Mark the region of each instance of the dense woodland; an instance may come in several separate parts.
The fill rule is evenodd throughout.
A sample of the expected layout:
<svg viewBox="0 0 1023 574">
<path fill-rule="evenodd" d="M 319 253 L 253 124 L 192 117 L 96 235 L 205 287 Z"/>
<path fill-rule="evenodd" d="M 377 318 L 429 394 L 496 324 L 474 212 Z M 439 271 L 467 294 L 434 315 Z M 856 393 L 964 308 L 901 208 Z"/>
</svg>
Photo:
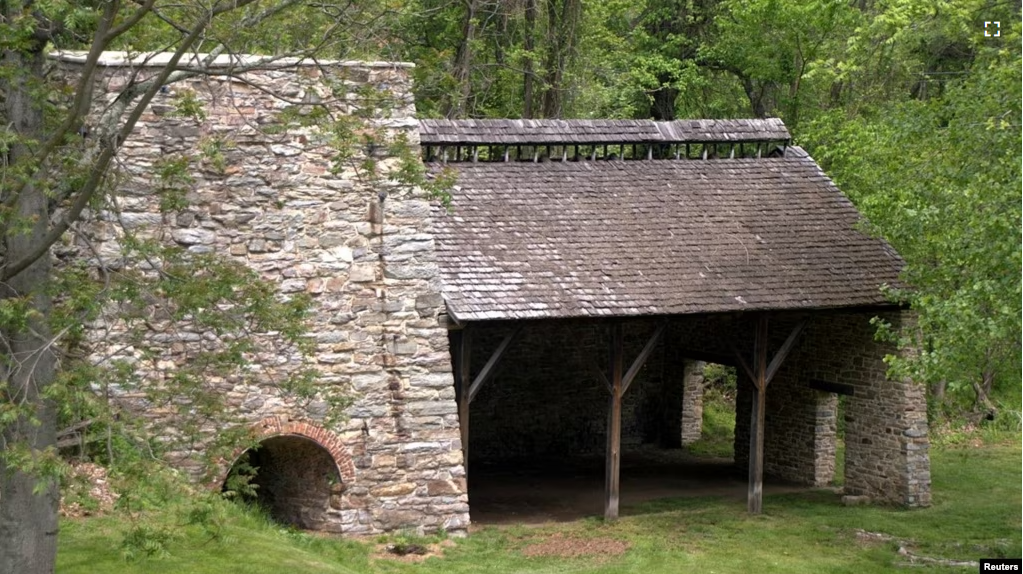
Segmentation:
<svg viewBox="0 0 1023 574">
<path fill-rule="evenodd" d="M 0 497 L 0 565 L 27 572 L 49 571 L 55 550 L 56 490 L 52 479 L 63 471 L 54 449 L 57 426 L 88 418 L 107 436 L 108 463 L 128 428 L 91 390 L 96 380 L 131 379 L 131 372 L 99 373 L 74 353 L 85 323 L 106 302 L 129 303 L 159 295 L 183 310 L 214 309 L 224 301 L 246 305 L 244 316 L 207 317 L 216 328 L 232 329 L 236 319 L 253 329 L 280 330 L 300 339 L 301 308 L 266 305 L 274 290 L 254 285 L 252 275 L 212 259 L 188 260 L 183 254 L 137 244 L 137 255 L 161 259 L 166 271 L 154 285 L 111 274 L 98 283 L 81 269 L 53 269 L 49 250 L 71 231 L 86 207 L 112 208 L 107 194 L 119 146 L 161 86 L 188 76 L 174 71 L 173 63 L 188 53 L 255 53 L 339 59 L 379 59 L 415 61 L 416 99 L 420 117 L 479 118 L 648 118 L 655 119 L 779 117 L 867 217 L 871 232 L 884 237 L 905 257 L 910 291 L 891 295 L 909 301 L 919 311 L 919 330 L 911 335 L 919 353 L 912 359 L 891 362 L 896 376 L 910 375 L 930 386 L 934 416 L 1020 420 L 1021 311 L 1021 15 L 1018 1 L 964 0 L 335 0 L 134 1 L 8 0 L 0 3 L 0 432 Z M 103 50 L 170 51 L 176 55 L 155 80 L 133 84 L 86 130 L 95 57 Z M 77 87 L 58 84 L 45 55 L 55 49 L 92 50 Z M 167 179 L 168 210 L 182 206 L 175 185 L 187 180 L 187 161 L 158 174 Z M 202 372 L 181 373 L 182 390 L 201 391 Z M 217 368 L 239 367 L 244 347 L 218 358 Z M 351 127 L 332 126 L 339 148 L 353 144 Z"/>
</svg>

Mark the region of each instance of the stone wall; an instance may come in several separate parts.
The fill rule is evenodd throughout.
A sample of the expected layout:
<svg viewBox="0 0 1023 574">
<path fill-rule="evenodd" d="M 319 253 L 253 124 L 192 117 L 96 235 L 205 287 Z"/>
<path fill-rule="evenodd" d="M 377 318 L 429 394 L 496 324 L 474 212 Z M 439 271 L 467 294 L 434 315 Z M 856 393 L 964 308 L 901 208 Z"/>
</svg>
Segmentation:
<svg viewBox="0 0 1023 574">
<path fill-rule="evenodd" d="M 594 368 L 609 372 L 609 337 L 607 324 L 592 322 L 528 322 L 504 355 L 493 376 L 482 388 L 470 408 L 470 463 L 488 463 L 531 460 L 583 455 L 603 455 L 606 449 L 606 430 L 609 399 L 608 391 L 593 372 Z M 681 399 L 680 373 L 675 375 L 673 384 L 665 356 L 666 350 L 662 344 L 650 357 L 623 398 L 622 443 L 626 448 L 644 443 L 660 443 L 665 425 L 677 424 Z M 483 367 L 511 326 L 472 326 L 472 377 Z M 648 341 L 656 326 L 652 321 L 626 321 L 624 326 L 626 363 L 630 364 Z"/>
<path fill-rule="evenodd" d="M 856 393 L 846 402 L 846 490 L 853 494 L 867 494 L 875 499 L 913 506 L 929 504 L 929 475 L 926 419 L 921 386 L 887 380 L 883 357 L 895 348 L 875 341 L 870 312 L 818 312 L 814 316 L 768 387 L 765 421 L 765 475 L 809 486 L 826 486 L 834 479 L 837 447 L 837 394 L 812 389 L 812 380 L 853 385 Z M 528 322 L 470 408 L 470 457 L 481 462 L 584 454 L 603 455 L 606 444 L 607 393 L 592 373 L 591 365 L 606 366 L 608 359 L 608 324 L 600 322 Z M 733 348 L 745 352 L 751 363 L 755 315 L 730 314 L 672 318 L 658 349 L 652 355 L 623 400 L 622 444 L 626 446 L 648 443 L 663 443 L 664 428 L 680 437 L 679 416 L 687 402 L 683 372 L 687 357 L 734 365 Z M 740 371 L 737 402 L 735 455 L 736 467 L 744 473 L 748 462 L 751 385 Z M 473 326 L 473 375 L 484 365 L 511 325 Z M 637 355 L 656 326 L 657 319 L 625 321 L 627 365 Z M 769 348 L 772 356 L 805 314 L 772 314 L 769 326 Z M 882 314 L 889 321 L 900 321 L 899 311 Z"/>
<path fill-rule="evenodd" d="M 703 373 L 706 363 L 702 361 L 686 361 L 683 377 L 683 402 L 681 414 L 680 442 L 682 446 L 687 446 L 699 440 L 702 435 L 703 399 L 705 379 Z"/>
<path fill-rule="evenodd" d="M 121 151 L 118 191 L 106 209 L 94 212 L 80 231 L 107 264 L 118 259 L 123 226 L 145 237 L 157 237 L 195 253 L 215 253 L 246 265 L 277 285 L 281 296 L 307 292 L 315 302 L 310 336 L 316 342 L 313 359 L 319 385 L 344 389 L 355 399 L 339 427 L 322 428 L 330 406 L 325 402 L 298 403 L 281 394 L 272 379 L 297 365 L 296 354 L 257 353 L 248 358 L 266 374 L 216 382 L 243 424 L 257 426 L 267 418 L 310 426 L 313 443 L 324 431 L 342 444 L 328 448 L 339 467 L 346 456 L 355 473 L 328 492 L 310 484 L 322 506 L 327 495 L 331 504 L 317 516 L 300 518 L 340 532 L 364 534 L 402 528 L 462 532 L 468 526 L 468 508 L 446 330 L 437 318 L 443 307 L 434 257 L 430 200 L 418 189 L 405 189 L 387 180 L 386 173 L 397 166 L 384 145 L 355 147 L 350 162 L 337 163 L 337 150 L 318 128 L 282 123 L 280 114 L 287 110 L 303 115 L 323 108 L 338 116 L 366 118 L 359 134 L 372 129 L 390 140 L 403 134 L 414 147 L 418 142 L 408 65 L 384 63 L 323 63 L 248 72 L 241 77 L 215 76 L 169 84 L 152 103 Z M 155 171 L 168 156 L 193 160 L 186 207 L 172 213 L 160 212 Z M 144 372 L 148 384 L 158 384 L 188 358 L 195 343 L 215 337 L 206 331 L 169 334 L 156 367 Z M 113 351 L 112 357 L 138 362 L 131 348 L 118 348 L 126 333 L 113 315 L 93 325 L 97 355 Z M 153 74 L 152 69 L 110 65 L 100 80 L 105 93 L 116 93 L 130 73 Z M 151 408 L 137 396 L 120 396 L 125 405 L 143 410 L 154 422 L 173 422 L 176 410 Z M 202 122 L 174 113 L 183 93 L 193 95 L 205 108 Z M 202 444 L 172 454 L 179 465 L 200 476 L 195 456 Z M 370 153 L 383 176 L 375 180 L 359 169 Z M 308 447 L 309 463 L 322 466 L 316 446 Z M 276 485 L 276 491 L 293 498 L 295 488 Z M 282 453 L 269 448 L 267 459 L 282 460 Z M 211 141 L 217 145 L 220 158 L 209 158 Z M 75 74 L 75 62 L 63 62 L 65 73 Z M 300 472 L 288 480 L 307 481 Z"/>
<path fill-rule="evenodd" d="M 845 399 L 845 491 L 849 494 L 870 496 L 873 500 L 909 506 L 928 506 L 930 502 L 930 478 L 925 397 L 922 385 L 907 381 L 892 381 L 886 375 L 885 355 L 897 351 L 893 344 L 875 341 L 876 328 L 869 321 L 879 313 L 832 312 L 817 314 L 801 335 L 801 339 L 768 387 L 765 438 L 765 473 L 803 484 L 823 486 L 833 478 L 834 470 L 837 416 L 837 395 L 811 389 L 809 381 L 816 380 L 853 386 L 853 395 Z M 742 470 L 748 465 L 751 384 L 740 375 L 736 422 L 736 464 Z M 909 312 L 891 311 L 879 315 L 897 328 Z M 792 324 L 780 322 L 771 326 L 772 339 L 786 336 Z"/>
</svg>

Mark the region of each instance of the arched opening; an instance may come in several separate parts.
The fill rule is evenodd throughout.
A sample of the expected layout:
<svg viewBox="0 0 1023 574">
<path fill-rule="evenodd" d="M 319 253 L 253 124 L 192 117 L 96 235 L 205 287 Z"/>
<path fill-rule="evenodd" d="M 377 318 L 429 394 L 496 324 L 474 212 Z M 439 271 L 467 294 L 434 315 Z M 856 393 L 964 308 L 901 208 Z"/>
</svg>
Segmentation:
<svg viewBox="0 0 1023 574">
<path fill-rule="evenodd" d="M 292 435 L 270 437 L 260 442 L 258 447 L 245 452 L 234 464 L 229 475 L 239 472 L 249 472 L 254 490 L 254 501 L 268 512 L 275 520 L 301 528 L 315 530 L 329 530 L 331 521 L 328 515 L 343 490 L 342 480 L 337 464 L 329 451 L 311 439 Z M 223 488 L 228 489 L 228 481 L 224 482 Z"/>
</svg>

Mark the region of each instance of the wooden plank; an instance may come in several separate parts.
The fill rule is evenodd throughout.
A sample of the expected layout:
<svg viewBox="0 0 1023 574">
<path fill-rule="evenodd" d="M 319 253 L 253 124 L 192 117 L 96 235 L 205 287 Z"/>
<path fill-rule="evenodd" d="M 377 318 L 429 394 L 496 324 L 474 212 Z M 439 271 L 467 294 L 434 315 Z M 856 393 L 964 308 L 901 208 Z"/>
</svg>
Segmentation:
<svg viewBox="0 0 1023 574">
<path fill-rule="evenodd" d="M 475 398 L 482 385 L 490 378 L 494 371 L 494 369 L 508 347 L 521 330 L 521 325 L 505 336 L 505 337 L 484 366 L 470 386 L 468 398 L 470 404 Z"/>
<path fill-rule="evenodd" d="M 634 361 L 624 376 L 622 394 L 626 393 L 633 380 L 647 360 L 661 338 L 666 328 L 666 323 L 661 323 L 657 328 L 643 349 Z"/>
<path fill-rule="evenodd" d="M 762 506 L 763 455 L 766 400 L 767 342 L 768 328 L 768 322 L 766 314 L 761 314 L 758 318 L 755 341 L 756 377 L 754 381 L 754 398 L 751 416 L 748 497 L 748 511 L 753 514 L 761 514 Z"/>
<path fill-rule="evenodd" d="M 607 433 L 606 474 L 604 516 L 606 521 L 612 521 L 617 520 L 619 513 L 621 438 L 621 419 L 622 405 L 624 349 L 623 336 L 623 329 L 621 323 L 617 323 L 612 326 L 612 335 L 611 340 L 612 354 L 612 392 L 610 398 Z"/>
<path fill-rule="evenodd" d="M 460 334 L 458 354 L 459 385 L 458 389 L 459 393 L 458 408 L 460 431 L 460 438 L 462 443 L 463 457 L 463 465 L 467 477 L 469 468 L 469 412 L 470 402 L 469 393 L 471 386 L 470 378 L 471 348 L 471 329 L 465 328 Z"/>
<path fill-rule="evenodd" d="M 772 359 L 766 371 L 765 380 L 765 385 L 769 384 L 785 359 L 792 349 L 799 335 L 807 324 L 807 320 L 804 319 L 796 325 L 782 346 Z"/>
<path fill-rule="evenodd" d="M 751 424 L 748 496 L 748 512 L 752 514 L 758 514 L 762 512 L 763 467 L 763 439 L 764 419 L 766 404 L 766 390 L 760 390 L 754 386 L 753 390 L 754 394 L 751 417 Z"/>
</svg>

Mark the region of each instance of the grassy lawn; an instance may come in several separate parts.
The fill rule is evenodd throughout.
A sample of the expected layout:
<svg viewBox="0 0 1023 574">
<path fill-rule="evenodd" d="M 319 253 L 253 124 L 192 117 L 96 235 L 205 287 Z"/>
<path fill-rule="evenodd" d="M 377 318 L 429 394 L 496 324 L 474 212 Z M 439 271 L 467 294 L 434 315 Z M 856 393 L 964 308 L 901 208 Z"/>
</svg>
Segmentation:
<svg viewBox="0 0 1023 574">
<path fill-rule="evenodd" d="M 695 442 L 686 447 L 687 451 L 695 455 L 705 457 L 732 458 L 734 451 L 735 425 L 735 396 L 724 396 L 719 389 L 712 387 L 707 389 L 704 397 L 701 438 Z"/>
<path fill-rule="evenodd" d="M 164 512 L 171 537 L 168 556 L 125 562 L 119 547 L 124 531 L 123 519 L 112 517 L 66 520 L 62 524 L 57 571 L 65 574 L 140 573 L 252 574 L 267 573 L 505 573 L 730 572 L 797 573 L 844 572 L 855 573 L 888 572 L 908 562 L 896 552 L 903 543 L 913 554 L 935 558 L 976 561 L 980 557 L 1021 557 L 1021 443 L 1018 439 L 982 448 L 936 448 L 932 449 L 933 507 L 911 511 L 880 507 L 842 507 L 837 495 L 827 491 L 765 496 L 763 516 L 747 516 L 743 503 L 717 498 L 668 499 L 625 508 L 622 520 L 609 526 L 596 519 L 542 527 L 485 528 L 445 549 L 444 555 L 416 564 L 372 557 L 376 541 L 357 542 L 310 535 L 275 526 L 256 514 L 230 508 L 223 540 L 211 541 L 195 526 L 187 526 L 171 512 Z M 976 568 L 929 566 L 914 568 L 929 571 L 976 572 Z M 557 550 L 567 545 L 587 549 L 581 557 Z M 857 530 L 881 534 L 892 539 L 857 537 Z M 617 552 L 601 550 L 618 544 Z"/>
</svg>

